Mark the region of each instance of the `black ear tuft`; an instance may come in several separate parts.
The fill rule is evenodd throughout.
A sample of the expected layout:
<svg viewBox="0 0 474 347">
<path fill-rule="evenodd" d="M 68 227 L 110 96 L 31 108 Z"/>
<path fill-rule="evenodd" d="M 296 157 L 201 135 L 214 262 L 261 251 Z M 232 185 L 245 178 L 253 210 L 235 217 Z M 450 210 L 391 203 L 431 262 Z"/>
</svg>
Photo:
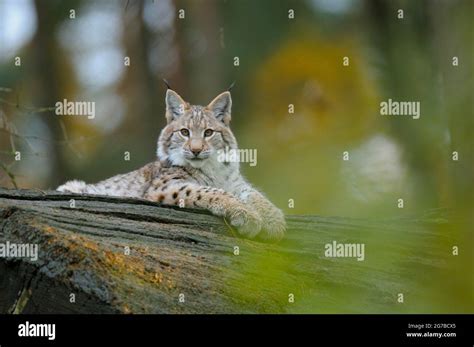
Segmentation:
<svg viewBox="0 0 474 347">
<path fill-rule="evenodd" d="M 235 85 L 236 81 L 233 81 L 231 85 L 228 87 L 227 91 L 230 92 Z"/>
<path fill-rule="evenodd" d="M 169 84 L 167 80 L 163 78 L 163 81 L 167 88 L 167 89 L 171 89 L 172 91 L 172 89 Z"/>
</svg>

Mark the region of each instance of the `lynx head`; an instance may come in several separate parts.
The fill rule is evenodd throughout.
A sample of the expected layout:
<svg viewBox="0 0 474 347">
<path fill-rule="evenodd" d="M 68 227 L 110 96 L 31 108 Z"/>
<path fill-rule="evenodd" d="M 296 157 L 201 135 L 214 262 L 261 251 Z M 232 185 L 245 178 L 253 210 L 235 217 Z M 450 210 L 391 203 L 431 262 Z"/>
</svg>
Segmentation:
<svg viewBox="0 0 474 347">
<path fill-rule="evenodd" d="M 231 95 L 229 91 L 224 92 L 219 95 L 205 107 L 196 105 L 192 105 L 184 101 L 175 91 L 168 89 L 166 95 L 166 114 L 167 124 L 162 131 L 158 140 L 158 150 L 157 154 L 160 161 L 166 161 L 172 165 L 184 166 L 201 167 L 212 162 L 217 162 L 217 155 L 219 150 L 236 149 L 237 145 L 235 138 L 229 126 L 231 118 Z"/>
</svg>

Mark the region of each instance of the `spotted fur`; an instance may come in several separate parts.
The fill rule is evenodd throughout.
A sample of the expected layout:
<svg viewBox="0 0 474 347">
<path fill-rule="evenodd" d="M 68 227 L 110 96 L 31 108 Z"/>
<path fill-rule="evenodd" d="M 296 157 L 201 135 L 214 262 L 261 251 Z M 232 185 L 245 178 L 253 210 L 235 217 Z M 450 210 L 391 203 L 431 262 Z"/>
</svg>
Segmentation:
<svg viewBox="0 0 474 347">
<path fill-rule="evenodd" d="M 114 176 L 96 184 L 87 184 L 82 181 L 70 181 L 58 188 L 59 191 L 67 192 L 143 198 L 167 205 L 175 205 L 183 207 L 207 209 L 215 215 L 225 217 L 242 235 L 252 238 L 256 236 L 267 239 L 281 239 L 285 230 L 284 214 L 261 193 L 251 186 L 242 176 L 237 162 L 222 162 L 217 160 L 217 152 L 226 148 L 237 149 L 237 142 L 229 126 L 231 118 L 231 96 L 229 91 L 218 95 L 207 107 L 192 105 L 186 102 L 175 92 L 169 89 L 166 95 L 166 114 L 167 124 L 163 129 L 158 139 L 157 154 L 157 161 L 150 163 L 139 169 L 129 173 Z"/>
</svg>

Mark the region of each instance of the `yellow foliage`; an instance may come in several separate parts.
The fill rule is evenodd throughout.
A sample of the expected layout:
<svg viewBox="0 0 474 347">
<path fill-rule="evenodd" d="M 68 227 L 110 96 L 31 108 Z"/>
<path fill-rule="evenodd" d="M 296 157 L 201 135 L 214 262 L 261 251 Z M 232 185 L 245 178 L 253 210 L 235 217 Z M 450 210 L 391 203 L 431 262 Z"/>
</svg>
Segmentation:
<svg viewBox="0 0 474 347">
<path fill-rule="evenodd" d="M 348 201 L 348 191 L 339 191 L 343 186 L 339 180 L 343 151 L 352 149 L 379 129 L 382 123 L 379 114 L 379 101 L 375 84 L 355 42 L 346 39 L 329 41 L 314 37 L 297 37 L 299 39 L 286 42 L 261 65 L 253 85 L 251 105 L 247 111 L 252 122 L 239 137 L 242 146 L 258 147 L 258 169 L 245 172 L 250 179 L 265 190 L 279 206 L 286 207 L 290 198 L 296 200 L 294 209 L 287 209 L 286 213 L 332 213 L 333 203 L 340 207 L 339 193 Z M 344 57 L 349 57 L 349 66 L 343 66 Z M 294 104 L 294 114 L 289 113 L 289 104 Z M 332 203 L 327 197 L 333 197 Z"/>
<path fill-rule="evenodd" d="M 378 101 L 375 89 L 368 72 L 354 44 L 347 41 L 324 41 L 316 37 L 310 37 L 287 42 L 266 61 L 261 67 L 257 76 L 256 87 L 254 94 L 257 109 L 255 119 L 263 122 L 278 136 L 278 140 L 290 143 L 308 141 L 312 143 L 328 141 L 342 143 L 364 136 L 373 125 L 378 112 Z M 288 104 L 293 104 L 295 109 L 294 114 L 288 114 Z M 349 57 L 349 66 L 343 66 L 343 57 Z M 268 139 L 266 135 L 262 138 Z"/>
</svg>

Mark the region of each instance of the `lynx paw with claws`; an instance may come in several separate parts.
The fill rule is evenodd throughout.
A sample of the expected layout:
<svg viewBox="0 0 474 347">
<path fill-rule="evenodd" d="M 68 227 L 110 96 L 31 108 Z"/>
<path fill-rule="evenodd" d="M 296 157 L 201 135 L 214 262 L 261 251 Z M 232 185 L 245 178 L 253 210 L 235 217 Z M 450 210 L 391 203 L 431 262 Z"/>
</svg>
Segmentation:
<svg viewBox="0 0 474 347">
<path fill-rule="evenodd" d="M 240 208 L 232 212 L 229 217 L 231 225 L 237 228 L 240 234 L 247 237 L 252 238 L 256 236 L 260 232 L 262 225 L 262 220 L 258 214 L 250 210 Z"/>
</svg>

